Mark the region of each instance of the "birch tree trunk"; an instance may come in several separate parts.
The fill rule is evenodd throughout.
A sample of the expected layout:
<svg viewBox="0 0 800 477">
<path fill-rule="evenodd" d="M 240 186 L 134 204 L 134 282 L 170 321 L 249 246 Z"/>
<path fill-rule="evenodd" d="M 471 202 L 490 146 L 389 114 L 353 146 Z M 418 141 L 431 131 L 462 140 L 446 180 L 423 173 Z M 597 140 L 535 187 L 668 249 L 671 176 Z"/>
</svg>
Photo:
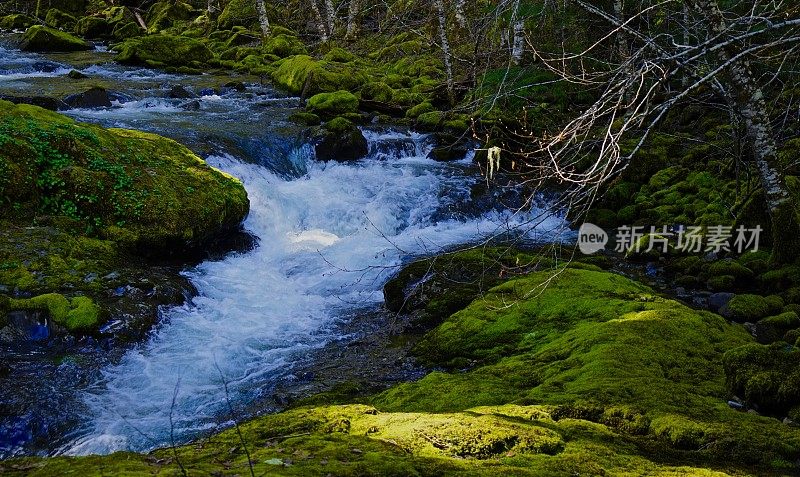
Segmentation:
<svg viewBox="0 0 800 477">
<path fill-rule="evenodd" d="M 326 17 L 329 36 L 332 37 L 334 34 L 336 27 L 336 12 L 334 7 L 333 0 L 325 0 L 326 11 L 327 15 Z"/>
<path fill-rule="evenodd" d="M 520 0 L 515 0 L 514 9 L 512 14 L 513 30 L 513 34 L 511 58 L 514 65 L 518 65 L 521 61 L 524 51 L 525 42 L 524 33 L 524 20 L 519 17 L 519 12 Z"/>
<path fill-rule="evenodd" d="M 456 21 L 460 29 L 465 29 L 467 26 L 467 21 L 465 13 L 465 0 L 455 0 L 455 15 Z"/>
<path fill-rule="evenodd" d="M 326 23 L 323 18 L 320 9 L 315 0 L 309 0 L 310 5 L 316 19 L 316 25 L 322 42 L 327 42 L 329 39 L 329 35 Z"/>
<path fill-rule="evenodd" d="M 800 257 L 800 226 L 794 204 L 779 169 L 777 146 L 763 91 L 745 61 L 734 61 L 729 67 L 726 75 L 734 105 L 743 119 L 766 200 L 766 205 L 772 220 L 773 250 L 773 260 L 779 263 L 795 261 Z M 695 10 L 706 18 L 712 35 L 722 35 L 728 27 L 716 0 L 689 0 Z M 724 47 L 716 54 L 723 64 L 731 61 L 736 53 Z"/>
<path fill-rule="evenodd" d="M 256 4 L 258 12 L 259 19 L 259 23 L 261 28 L 262 34 L 262 41 L 268 37 L 270 33 L 270 26 L 266 10 L 265 1 L 263 0 L 256 0 Z"/>
<path fill-rule="evenodd" d="M 447 36 L 446 13 L 444 6 L 443 0 L 434 0 L 434 4 L 438 18 L 440 38 L 445 68 L 448 93 L 448 98 L 451 104 L 454 102 L 454 83 L 450 47 Z"/>
<path fill-rule="evenodd" d="M 360 0 L 349 0 L 348 16 L 348 20 L 346 34 L 346 39 L 353 39 L 357 37 L 359 26 Z"/>
</svg>

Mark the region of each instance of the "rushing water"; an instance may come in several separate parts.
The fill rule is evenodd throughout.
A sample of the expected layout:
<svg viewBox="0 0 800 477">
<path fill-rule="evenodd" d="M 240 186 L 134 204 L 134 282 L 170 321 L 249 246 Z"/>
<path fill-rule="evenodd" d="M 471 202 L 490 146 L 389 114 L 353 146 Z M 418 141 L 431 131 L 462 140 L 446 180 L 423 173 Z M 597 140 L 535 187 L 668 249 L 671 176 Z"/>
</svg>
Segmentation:
<svg viewBox="0 0 800 477">
<path fill-rule="evenodd" d="M 236 407 L 265 398 L 277 380 L 291 374 L 292 364 L 336 337 L 336 323 L 357 310 L 375 309 L 382 301 L 382 286 L 401 262 L 511 231 L 534 240 L 552 240 L 563 225 L 558 218 L 540 219 L 538 210 L 514 213 L 488 201 L 475 200 L 471 190 L 482 180 L 468 157 L 453 163 L 440 163 L 426 158 L 431 144 L 426 136 L 399 130 L 366 128 L 371 154 L 363 160 L 347 163 L 314 161 L 312 148 L 303 144 L 299 131 L 285 120 L 298 101 L 251 83 L 246 93 L 207 91 L 189 111 L 184 100 L 167 99 L 165 93 L 175 83 L 200 92 L 212 81 L 206 77 L 185 77 L 111 65 L 84 67 L 83 72 L 112 85 L 127 98 L 110 108 L 66 112 L 77 119 L 113 126 L 151 130 L 176 138 L 200 153 L 213 165 L 243 180 L 252 205 L 244 227 L 260 240 L 253 251 L 206 262 L 185 272 L 200 293 L 189 304 L 164 310 L 161 322 L 147 340 L 103 367 L 93 383 L 78 388 L 75 403 L 77 427 L 65 437 L 58 452 L 72 454 L 106 453 L 118 450 L 143 450 L 168 444 L 171 427 L 177 441 L 183 441 L 224 424 L 228 398 Z M 21 91 L 69 71 L 68 66 L 8 49 L 0 52 L 0 88 Z M 227 397 L 221 380 L 228 382 Z"/>
</svg>

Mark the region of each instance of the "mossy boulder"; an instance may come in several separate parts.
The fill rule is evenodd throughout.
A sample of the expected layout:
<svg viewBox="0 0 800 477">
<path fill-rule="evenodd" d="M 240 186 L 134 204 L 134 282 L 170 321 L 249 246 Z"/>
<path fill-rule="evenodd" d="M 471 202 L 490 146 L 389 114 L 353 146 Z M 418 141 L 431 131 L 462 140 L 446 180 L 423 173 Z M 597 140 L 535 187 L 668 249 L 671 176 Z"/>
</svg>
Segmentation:
<svg viewBox="0 0 800 477">
<path fill-rule="evenodd" d="M 350 92 L 342 90 L 330 93 L 320 93 L 313 96 L 308 100 L 307 105 L 308 110 L 323 117 L 333 117 L 349 113 L 357 112 L 359 101 L 357 97 Z"/>
<path fill-rule="evenodd" d="M 361 90 L 361 95 L 362 99 L 370 100 L 385 103 L 391 102 L 394 92 L 392 88 L 384 82 L 377 81 L 375 82 L 371 82 L 364 85 Z"/>
<path fill-rule="evenodd" d="M 262 49 L 265 54 L 275 55 L 279 58 L 284 58 L 295 55 L 303 55 L 307 53 L 307 50 L 303 42 L 295 36 L 284 34 L 272 34 L 264 44 Z"/>
<path fill-rule="evenodd" d="M 195 39 L 181 36 L 163 35 L 159 34 L 130 39 L 114 47 L 114 51 L 117 51 L 116 61 L 127 64 L 140 64 L 159 67 L 174 66 L 202 67 L 215 57 L 212 51 L 203 43 Z"/>
<path fill-rule="evenodd" d="M 338 47 L 334 47 L 324 55 L 323 59 L 330 62 L 347 63 L 354 61 L 357 59 L 356 55 L 342 48 Z"/>
<path fill-rule="evenodd" d="M 745 399 L 751 406 L 755 406 L 762 412 L 778 415 L 784 415 L 792 408 L 800 404 L 800 369 L 797 365 L 800 360 L 800 350 L 785 343 L 777 343 L 770 345 L 750 344 L 730 350 L 724 355 L 724 366 L 728 386 L 731 392 Z"/>
<path fill-rule="evenodd" d="M 258 21 L 258 15 L 255 2 L 247 0 L 229 0 L 217 20 L 218 28 L 222 30 L 230 29 L 235 26 L 242 26 L 247 27 L 254 26 Z"/>
<path fill-rule="evenodd" d="M 739 322 L 755 322 L 767 316 L 780 312 L 784 304 L 780 297 L 774 296 L 767 297 L 751 294 L 739 294 L 732 299 L 719 311 L 722 315 L 732 320 Z"/>
<path fill-rule="evenodd" d="M 425 101 L 411 108 L 406 111 L 406 117 L 408 118 L 415 119 L 421 115 L 426 113 L 430 113 L 435 111 L 435 109 L 431 103 L 427 101 Z"/>
<path fill-rule="evenodd" d="M 277 63 L 277 68 L 272 74 L 272 78 L 275 84 L 293 94 L 303 94 L 310 96 L 320 93 L 337 91 L 341 90 L 354 91 L 358 90 L 367 80 L 366 76 L 362 71 L 347 64 L 334 63 L 316 60 L 308 55 L 296 55 L 284 59 Z"/>
<path fill-rule="evenodd" d="M 146 22 L 149 32 L 156 33 L 171 27 L 178 22 L 187 22 L 193 19 L 199 15 L 191 4 L 178 1 L 161 1 L 153 4 L 148 10 L 146 18 Z"/>
<path fill-rule="evenodd" d="M 144 31 L 137 23 L 133 22 L 124 23 L 120 22 L 115 26 L 111 36 L 118 41 L 122 41 L 133 38 L 141 36 L 145 33 Z"/>
<path fill-rule="evenodd" d="M 247 214 L 249 205 L 246 193 L 239 181 L 211 167 L 180 144 L 154 134 L 80 124 L 64 116 L 35 107 L 0 102 L 0 196 L 5 203 L 14 204 L 0 212 L 0 218 L 24 224 L 39 216 L 57 217 L 70 229 L 103 237 L 144 253 L 167 254 L 203 243 L 223 231 L 237 226 Z"/>
<path fill-rule="evenodd" d="M 35 19 L 27 15 L 21 14 L 11 14 L 0 18 L 0 29 L 11 30 L 24 30 L 37 23 Z"/>
<path fill-rule="evenodd" d="M 78 20 L 73 16 L 54 8 L 48 10 L 45 18 L 45 22 L 48 26 L 65 31 L 73 31 Z"/>
<path fill-rule="evenodd" d="M 75 33 L 85 38 L 100 39 L 109 37 L 113 31 L 113 25 L 105 18 L 94 16 L 89 16 L 79 19 L 75 27 Z"/>
<path fill-rule="evenodd" d="M 358 127 L 350 121 L 342 117 L 338 117 L 328 122 L 322 127 L 317 129 L 314 134 L 315 150 L 315 155 L 318 160 L 330 160 L 347 161 L 360 159 L 368 153 L 368 144 L 366 139 Z"/>
<path fill-rule="evenodd" d="M 420 114 L 416 119 L 415 126 L 419 130 L 428 132 L 437 130 L 442 124 L 445 117 L 445 113 L 438 111 L 431 111 Z"/>
<path fill-rule="evenodd" d="M 34 25 L 27 30 L 24 35 L 20 44 L 20 49 L 24 51 L 40 52 L 53 51 L 65 51 L 63 52 L 89 50 L 93 47 L 85 41 L 70 34 L 48 27 L 41 25 Z"/>
</svg>

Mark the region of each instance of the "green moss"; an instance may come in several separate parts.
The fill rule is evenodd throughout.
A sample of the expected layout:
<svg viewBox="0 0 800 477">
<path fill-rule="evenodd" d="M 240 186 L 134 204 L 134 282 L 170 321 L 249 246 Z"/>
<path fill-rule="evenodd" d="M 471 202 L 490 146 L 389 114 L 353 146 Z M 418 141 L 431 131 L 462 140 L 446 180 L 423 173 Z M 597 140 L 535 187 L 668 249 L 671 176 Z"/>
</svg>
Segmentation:
<svg viewBox="0 0 800 477">
<path fill-rule="evenodd" d="M 417 128 L 424 131 L 432 131 L 437 129 L 442 122 L 444 118 L 444 113 L 439 111 L 432 111 L 421 114 L 417 117 L 416 124 Z"/>
<path fill-rule="evenodd" d="M 52 8 L 47 11 L 45 22 L 48 26 L 66 31 L 72 31 L 75 27 L 77 21 L 75 17 L 55 8 Z"/>
<path fill-rule="evenodd" d="M 309 98 L 307 105 L 308 110 L 323 117 L 331 117 L 357 111 L 359 102 L 358 98 L 350 92 L 342 90 L 330 93 L 320 93 Z"/>
<path fill-rule="evenodd" d="M 118 53 L 115 59 L 121 63 L 168 66 L 177 67 L 177 66 L 202 67 L 215 57 L 205 44 L 195 39 L 181 36 L 161 35 L 150 35 L 142 37 L 130 39 L 112 48 Z"/>
<path fill-rule="evenodd" d="M 307 53 L 307 50 L 302 41 L 295 36 L 284 34 L 273 35 L 263 44 L 263 50 L 265 54 L 274 55 L 279 58 L 284 58 L 295 55 L 303 55 Z"/>
<path fill-rule="evenodd" d="M 8 310 L 45 310 L 54 322 L 65 327 L 70 331 L 88 330 L 97 326 L 100 319 L 100 308 L 88 297 L 78 296 L 69 300 L 62 295 L 53 293 L 38 296 L 28 299 L 11 299 L 8 304 Z"/>
<path fill-rule="evenodd" d="M 800 403 L 800 371 L 797 367 L 797 363 L 800 358 L 800 350 L 782 343 L 776 343 L 771 345 L 750 344 L 730 350 L 724 356 L 724 367 L 728 386 L 731 392 L 745 398 L 749 404 L 756 406 L 763 412 L 782 415 Z"/>
<path fill-rule="evenodd" d="M 356 60 L 357 58 L 355 55 L 344 49 L 339 47 L 335 47 L 326 53 L 323 57 L 325 61 L 343 63 L 348 63 Z"/>
<path fill-rule="evenodd" d="M 90 38 L 94 39 L 107 37 L 112 33 L 113 27 L 107 19 L 94 16 L 88 16 L 79 19 L 75 27 L 75 33 L 85 38 Z"/>
<path fill-rule="evenodd" d="M 41 25 L 34 25 L 27 30 L 24 35 L 20 44 L 20 48 L 24 51 L 32 51 L 36 52 L 49 51 L 77 51 L 88 50 L 92 48 L 88 43 L 70 34 Z"/>
<path fill-rule="evenodd" d="M 305 112 L 294 112 L 289 118 L 289 120 L 295 123 L 308 126 L 320 125 L 321 119 L 317 114 Z"/>
<path fill-rule="evenodd" d="M 341 90 L 355 91 L 367 82 L 367 76 L 359 69 L 354 68 L 349 64 L 334 63 L 323 61 L 319 61 L 307 55 L 296 55 L 284 59 L 280 61 L 277 68 L 272 74 L 272 78 L 276 85 L 294 94 L 301 94 L 312 95 L 325 92 L 333 92 Z"/>
<path fill-rule="evenodd" d="M 436 110 L 430 102 L 425 101 L 411 108 L 406 111 L 406 117 L 408 118 L 415 119 L 421 115 L 425 113 L 430 113 Z"/>
<path fill-rule="evenodd" d="M 759 323 L 766 325 L 789 329 L 800 326 L 800 318 L 797 313 L 793 311 L 789 311 L 778 315 L 765 318 L 759 321 Z"/>
<path fill-rule="evenodd" d="M 144 31 L 139 25 L 134 22 L 130 22 L 126 23 L 121 23 L 117 24 L 112 32 L 112 36 L 115 40 L 122 41 L 133 38 L 143 35 Z"/>
<path fill-rule="evenodd" d="M 203 242 L 221 230 L 237 225 L 248 212 L 248 199 L 240 182 L 210 167 L 186 148 L 173 141 L 153 134 L 117 129 L 107 130 L 97 126 L 79 124 L 64 116 L 32 106 L 0 102 L 0 142 L 3 147 L 0 157 L 14 172 L 11 181 L 0 182 L 0 197 L 7 203 L 18 203 L 18 208 L 7 208 L 0 212 L 0 219 L 27 221 L 40 214 L 63 218 L 62 222 L 70 230 L 103 236 L 128 246 L 140 247 L 158 253 Z"/>
<path fill-rule="evenodd" d="M 29 16 L 22 14 L 12 14 L 0 18 L 0 29 L 15 30 L 24 30 L 37 23 L 35 19 Z"/>
<path fill-rule="evenodd" d="M 157 33 L 173 26 L 178 22 L 184 22 L 194 19 L 198 14 L 190 4 L 178 1 L 162 1 L 152 4 L 148 10 L 146 18 L 146 23 L 148 26 L 148 31 L 152 33 Z"/>
<path fill-rule="evenodd" d="M 778 302 L 775 298 L 769 299 L 759 295 L 747 294 L 741 294 L 735 296 L 726 306 L 722 313 L 736 321 L 742 322 L 749 321 L 756 321 L 769 315 L 780 311 L 784 304 Z"/>
<path fill-rule="evenodd" d="M 377 101 L 385 103 L 391 102 L 394 92 L 394 91 L 390 86 L 383 82 L 370 82 L 363 86 L 361 90 L 361 96 L 363 99 Z"/>
<path fill-rule="evenodd" d="M 244 0 L 230 0 L 226 5 L 224 9 L 217 19 L 218 26 L 220 30 L 230 29 L 235 26 L 241 26 L 248 27 L 257 25 L 258 17 L 255 2 Z"/>
<path fill-rule="evenodd" d="M 737 279 L 741 279 L 748 280 L 752 279 L 754 275 L 752 271 L 746 267 L 735 261 L 730 259 L 716 261 L 708 267 L 708 273 L 715 275 L 729 275 L 733 276 Z"/>
</svg>

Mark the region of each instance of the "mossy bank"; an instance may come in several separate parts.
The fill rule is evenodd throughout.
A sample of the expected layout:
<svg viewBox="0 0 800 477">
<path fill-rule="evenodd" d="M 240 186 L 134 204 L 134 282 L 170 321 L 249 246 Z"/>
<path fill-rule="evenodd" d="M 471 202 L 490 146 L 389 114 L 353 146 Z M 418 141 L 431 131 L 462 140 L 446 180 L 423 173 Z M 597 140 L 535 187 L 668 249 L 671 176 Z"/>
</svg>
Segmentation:
<svg viewBox="0 0 800 477">
<path fill-rule="evenodd" d="M 64 116 L 35 107 L 0 101 L 0 199 L 3 203 L 0 219 L 3 229 L 0 245 L 0 292 L 12 299 L 0 302 L 3 316 L 11 310 L 45 310 L 54 323 L 73 331 L 92 332 L 108 317 L 108 310 L 93 303 L 115 301 L 106 290 L 139 283 L 151 261 L 173 256 L 178 261 L 192 251 L 237 228 L 248 212 L 249 204 L 246 192 L 238 180 L 209 166 L 185 147 L 171 140 L 152 134 L 78 123 Z M 153 272 L 153 282 L 146 286 L 163 289 L 153 306 L 182 299 L 183 280 L 174 272 L 176 278 L 163 283 L 163 277 L 171 273 Z"/>
<path fill-rule="evenodd" d="M 572 267 L 552 266 L 499 284 L 453 315 L 438 315 L 438 323 L 415 345 L 414 354 L 437 369 L 418 381 L 397 385 L 380 394 L 363 397 L 334 396 L 339 404 L 303 406 L 257 419 L 190 445 L 157 451 L 148 455 L 120 453 L 104 457 L 17 459 L 0 464 L 5 472 L 33 475 L 73 472 L 95 475 L 115 473 L 168 475 L 179 471 L 178 462 L 190 473 L 248 474 L 246 448 L 257 474 L 292 475 L 790 475 L 796 472 L 800 449 L 800 429 L 757 414 L 738 411 L 727 405 L 731 390 L 726 386 L 725 353 L 755 345 L 746 330 L 711 312 L 696 311 L 654 293 L 650 288 L 592 265 L 578 264 Z"/>
</svg>

